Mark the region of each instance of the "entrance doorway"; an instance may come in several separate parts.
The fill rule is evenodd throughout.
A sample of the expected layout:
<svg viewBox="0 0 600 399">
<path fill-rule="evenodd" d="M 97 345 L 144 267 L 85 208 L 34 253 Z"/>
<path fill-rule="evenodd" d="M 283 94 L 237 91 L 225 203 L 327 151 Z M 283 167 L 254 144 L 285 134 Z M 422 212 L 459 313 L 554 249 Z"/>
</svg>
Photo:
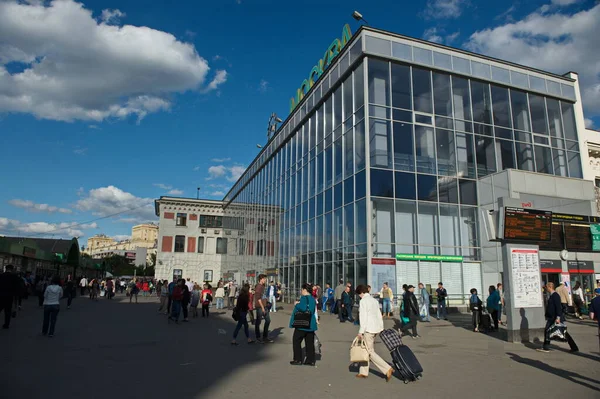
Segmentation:
<svg viewBox="0 0 600 399">
<path fill-rule="evenodd" d="M 594 275 L 585 273 L 570 273 L 571 286 L 572 290 L 575 286 L 576 282 L 579 282 L 583 291 L 585 299 L 584 305 L 587 306 L 591 301 L 594 295 L 593 293 L 594 287 Z"/>
<path fill-rule="evenodd" d="M 550 282 L 554 283 L 555 287 L 557 287 L 560 281 L 560 274 L 558 273 L 542 273 L 542 283 L 544 286 L 548 283 Z"/>
</svg>

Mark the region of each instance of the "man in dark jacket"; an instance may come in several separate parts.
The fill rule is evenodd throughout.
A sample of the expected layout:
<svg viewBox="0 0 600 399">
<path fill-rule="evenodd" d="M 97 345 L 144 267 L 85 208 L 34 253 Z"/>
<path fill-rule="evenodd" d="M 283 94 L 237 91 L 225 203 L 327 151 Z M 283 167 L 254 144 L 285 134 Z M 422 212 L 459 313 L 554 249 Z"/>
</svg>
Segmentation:
<svg viewBox="0 0 600 399">
<path fill-rule="evenodd" d="M 549 329 L 555 324 L 559 324 L 563 318 L 563 309 L 560 295 L 555 290 L 554 283 L 548 282 L 546 286 L 547 291 L 549 294 L 548 302 L 546 308 L 545 316 L 547 321 L 545 328 L 543 347 L 537 349 L 537 351 L 546 353 L 550 352 L 549 346 L 550 342 Z M 572 352 L 578 351 L 577 345 L 567 331 L 565 334 Z"/>
<path fill-rule="evenodd" d="M 0 274 L 0 311 L 5 311 L 5 321 L 2 329 L 8 329 L 10 324 L 13 304 L 13 298 L 22 296 L 22 281 L 14 272 L 14 267 L 11 265 L 6 265 L 4 273 Z"/>
<path fill-rule="evenodd" d="M 350 295 L 350 287 L 347 286 L 343 292 L 342 291 L 340 310 L 340 322 L 344 322 L 347 320 L 351 322 L 355 322 L 352 316 L 352 310 L 353 306 L 352 299 Z"/>
<path fill-rule="evenodd" d="M 417 299 L 414 293 L 414 285 L 409 285 L 404 296 L 404 316 L 409 318 L 409 322 L 402 326 L 401 330 L 403 334 L 407 334 L 408 330 L 412 328 L 412 338 L 415 339 L 420 338 L 417 332 L 417 321 L 420 313 Z"/>
</svg>

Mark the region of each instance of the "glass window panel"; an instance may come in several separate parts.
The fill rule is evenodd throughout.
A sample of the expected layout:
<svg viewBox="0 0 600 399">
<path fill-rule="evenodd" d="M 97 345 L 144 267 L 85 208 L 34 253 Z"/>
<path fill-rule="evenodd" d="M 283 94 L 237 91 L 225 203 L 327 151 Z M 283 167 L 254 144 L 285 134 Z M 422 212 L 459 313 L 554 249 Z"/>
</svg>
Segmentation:
<svg viewBox="0 0 600 399">
<path fill-rule="evenodd" d="M 479 122 L 487 124 L 491 124 L 491 104 L 489 84 L 471 80 L 471 88 L 473 104 L 473 119 L 475 122 Z"/>
<path fill-rule="evenodd" d="M 538 91 L 545 92 L 546 92 L 546 90 L 545 79 L 530 75 L 529 78 L 530 84 L 530 88 Z"/>
<path fill-rule="evenodd" d="M 387 40 L 370 36 L 366 36 L 366 50 L 369 52 L 380 55 L 389 56 L 391 55 L 391 45 L 389 40 Z"/>
<path fill-rule="evenodd" d="M 432 51 L 427 49 L 425 49 L 418 47 L 413 47 L 413 51 L 414 59 L 415 62 L 424 64 L 428 65 L 432 65 Z"/>
<path fill-rule="evenodd" d="M 434 51 L 433 53 L 434 61 L 434 65 L 438 67 L 440 67 L 451 70 L 452 68 L 452 60 L 450 55 Z"/>
<path fill-rule="evenodd" d="M 458 193 L 457 178 L 442 177 L 438 179 L 439 199 L 440 202 L 454 203 L 458 204 Z"/>
<path fill-rule="evenodd" d="M 342 105 L 343 101 L 342 94 L 342 86 L 340 85 L 335 91 L 333 95 L 334 102 L 333 107 L 334 128 L 338 126 L 342 123 Z"/>
<path fill-rule="evenodd" d="M 470 61 L 467 59 L 459 57 L 453 56 L 452 55 L 453 69 L 455 71 L 466 74 L 471 74 L 470 65 Z"/>
<path fill-rule="evenodd" d="M 569 85 L 561 83 L 561 88 L 562 94 L 563 96 L 573 100 L 575 100 L 575 91 L 574 86 Z"/>
<path fill-rule="evenodd" d="M 431 80 L 431 76 L 430 72 L 431 71 L 413 67 L 412 71 L 413 73 L 413 94 L 414 110 L 419 112 L 432 113 L 432 103 Z"/>
<path fill-rule="evenodd" d="M 493 129 L 491 125 L 482 124 L 478 123 L 474 123 L 474 132 L 478 134 L 489 136 L 493 136 Z"/>
<path fill-rule="evenodd" d="M 558 148 L 565 149 L 565 143 L 563 139 L 556 139 L 552 138 L 551 141 L 551 145 Z"/>
<path fill-rule="evenodd" d="M 437 183 L 437 179 L 435 176 L 427 175 L 417 174 L 417 195 L 419 200 L 432 201 L 437 201 L 438 197 Z"/>
<path fill-rule="evenodd" d="M 471 120 L 471 104 L 470 97 L 468 80 L 452 76 L 452 80 L 454 111 L 454 116 L 456 119 L 467 120 Z M 461 130 L 465 130 L 464 127 L 458 126 L 462 123 L 457 120 L 457 129 Z M 465 126 L 463 122 L 461 126 Z"/>
<path fill-rule="evenodd" d="M 515 90 L 511 90 L 511 100 L 513 119 L 514 128 L 517 129 L 527 131 L 531 131 L 528 106 L 526 93 L 521 91 Z"/>
<path fill-rule="evenodd" d="M 325 164 L 325 187 L 329 187 L 332 185 L 333 181 L 333 146 L 330 146 L 326 148 L 325 152 L 325 156 L 324 160 Z"/>
<path fill-rule="evenodd" d="M 356 125 L 354 129 L 355 131 L 355 150 L 356 170 L 362 170 L 365 166 L 365 131 L 364 126 L 365 122 L 363 120 Z"/>
<path fill-rule="evenodd" d="M 449 118 L 439 117 L 435 117 L 435 126 L 438 128 L 454 129 L 453 121 L 453 119 Z"/>
<path fill-rule="evenodd" d="M 473 135 L 468 133 L 456 132 L 457 152 L 458 175 L 461 177 L 469 177 L 474 178 L 476 177 L 475 168 L 475 156 L 473 140 Z"/>
<path fill-rule="evenodd" d="M 486 137 L 476 136 L 475 143 L 476 153 L 477 167 L 477 171 L 478 177 L 482 177 L 492 173 L 496 173 L 495 147 L 494 143 L 494 139 Z"/>
<path fill-rule="evenodd" d="M 529 100 L 530 108 L 532 123 L 532 131 L 536 133 L 543 133 L 548 134 L 546 119 L 546 108 L 545 104 L 544 97 L 536 95 L 529 94 Z"/>
<path fill-rule="evenodd" d="M 419 202 L 418 207 L 419 245 L 439 245 L 439 228 L 438 209 L 437 204 L 431 204 Z"/>
<path fill-rule="evenodd" d="M 531 171 L 535 171 L 533 160 L 533 149 L 531 144 L 526 144 L 517 142 L 515 143 L 516 147 L 517 165 L 518 169 L 522 170 Z"/>
<path fill-rule="evenodd" d="M 389 64 L 390 63 L 370 58 L 368 66 L 368 76 L 369 98 L 369 102 L 371 103 L 389 106 L 390 105 L 389 96 Z"/>
<path fill-rule="evenodd" d="M 311 219 L 315 217 L 316 215 L 316 197 L 312 197 L 308 202 L 309 206 L 309 218 Z"/>
<path fill-rule="evenodd" d="M 436 129 L 436 137 L 437 159 L 438 174 L 448 176 L 456 176 L 456 157 L 454 133 L 453 131 L 441 129 Z"/>
<path fill-rule="evenodd" d="M 515 140 L 530 143 L 532 142 L 532 137 L 531 133 L 529 133 L 518 131 L 514 131 L 515 136 Z"/>
<path fill-rule="evenodd" d="M 567 162 L 566 155 L 565 151 L 556 149 L 552 149 L 554 169 L 554 174 L 558 176 L 568 177 Z"/>
<path fill-rule="evenodd" d="M 388 197 L 394 197 L 393 180 L 393 173 L 390 171 L 378 169 L 370 169 L 370 178 L 371 196 Z"/>
<path fill-rule="evenodd" d="M 354 171 L 354 160 L 353 156 L 354 152 L 352 128 L 343 136 L 344 144 L 344 151 L 345 155 L 344 160 L 345 167 L 344 169 L 345 171 L 344 176 L 347 177 L 353 175 Z"/>
<path fill-rule="evenodd" d="M 545 136 L 535 135 L 533 136 L 534 140 L 534 143 L 539 144 L 551 145 L 549 143 L 549 138 Z"/>
<path fill-rule="evenodd" d="M 332 131 L 332 122 L 333 124 L 332 117 L 332 101 L 331 97 L 327 99 L 324 105 L 324 117 L 325 125 L 324 136 L 328 136 Z"/>
<path fill-rule="evenodd" d="M 316 197 L 317 199 L 317 215 L 320 215 L 324 213 L 324 197 L 323 192 Z"/>
<path fill-rule="evenodd" d="M 579 149 L 579 143 L 576 141 L 574 141 L 566 140 L 566 146 L 568 150 L 578 151 Z"/>
<path fill-rule="evenodd" d="M 413 138 L 413 125 L 411 124 L 399 122 L 393 122 L 394 146 L 394 168 L 397 170 L 414 171 L 415 167 L 414 165 L 415 161 Z"/>
<path fill-rule="evenodd" d="M 364 104 L 364 71 L 363 64 L 362 61 L 354 71 L 354 110 L 360 109 Z"/>
<path fill-rule="evenodd" d="M 412 109 L 412 99 L 410 85 L 411 85 L 410 76 L 410 70 L 409 66 L 392 63 L 391 67 L 392 79 L 392 106 L 397 108 Z"/>
<path fill-rule="evenodd" d="M 335 185 L 333 189 L 334 209 L 338 209 L 337 208 L 342 206 L 343 204 L 343 194 L 342 183 L 339 183 Z"/>
<path fill-rule="evenodd" d="M 325 211 L 326 213 L 332 210 L 333 208 L 333 190 L 334 189 L 330 188 L 325 191 Z"/>
<path fill-rule="evenodd" d="M 415 114 L 415 122 L 417 123 L 421 123 L 431 125 L 433 124 L 433 121 L 432 116 L 427 115 Z"/>
<path fill-rule="evenodd" d="M 338 208 L 333 213 L 333 230 L 334 234 L 333 241 L 333 247 L 336 248 L 343 246 L 343 208 Z"/>
<path fill-rule="evenodd" d="M 578 178 L 582 178 L 582 170 L 581 161 L 579 153 L 571 152 L 569 150 L 568 154 L 568 158 L 569 172 L 570 177 Z"/>
<path fill-rule="evenodd" d="M 439 228 L 441 233 L 440 236 L 440 245 L 450 247 L 456 247 L 460 246 L 460 230 L 459 207 L 451 205 L 440 205 Z"/>
<path fill-rule="evenodd" d="M 461 230 L 461 245 L 464 247 L 477 247 L 479 246 L 477 230 L 478 223 L 477 212 L 478 208 L 474 207 L 470 207 L 460 206 L 461 214 L 461 223 L 459 223 Z"/>
<path fill-rule="evenodd" d="M 525 74 L 518 72 L 514 71 L 510 71 L 511 76 L 511 80 L 512 84 L 521 87 L 525 88 L 529 88 L 528 76 Z"/>
<path fill-rule="evenodd" d="M 324 188 L 324 178 L 325 154 L 326 153 L 322 152 L 317 155 L 316 160 L 316 192 L 322 192 Z"/>
<path fill-rule="evenodd" d="M 549 94 L 556 95 L 561 96 L 560 83 L 549 80 L 546 81 L 548 92 Z"/>
<path fill-rule="evenodd" d="M 552 137 L 563 138 L 563 133 L 561 119 L 561 112 L 560 108 L 559 101 L 551 98 L 546 98 L 547 108 L 547 112 L 549 124 L 549 132 Z"/>
<path fill-rule="evenodd" d="M 515 168 L 514 149 L 512 141 L 502 140 L 496 139 L 496 151 L 498 155 L 498 164 L 499 170 L 503 170 L 513 168 Z"/>
<path fill-rule="evenodd" d="M 370 119 L 370 154 L 371 166 L 380 167 L 391 168 L 393 167 L 392 162 L 391 139 L 390 122 L 376 119 Z"/>
<path fill-rule="evenodd" d="M 472 72 L 474 76 L 480 77 L 482 78 L 489 79 L 491 78 L 490 65 L 474 61 L 471 61 Z"/>
<path fill-rule="evenodd" d="M 400 43 L 392 42 L 392 51 L 393 57 L 409 61 L 412 61 L 412 47 L 408 45 Z"/>
<path fill-rule="evenodd" d="M 412 201 L 396 201 L 395 214 L 395 240 L 396 244 L 417 244 L 417 216 L 416 203 Z M 408 252 L 412 254 L 412 250 Z"/>
<path fill-rule="evenodd" d="M 360 38 L 357 41 L 352 47 L 350 51 L 350 63 L 351 63 L 358 59 L 360 56 L 362 52 L 362 38 Z"/>
<path fill-rule="evenodd" d="M 352 74 L 343 82 L 343 108 L 344 114 L 343 119 L 345 120 L 352 116 L 353 112 L 352 81 Z"/>
<path fill-rule="evenodd" d="M 332 220 L 334 215 L 330 212 L 325 215 L 324 222 L 324 236 L 325 234 L 324 243 L 324 248 L 325 250 L 329 250 L 332 248 L 333 230 Z"/>
<path fill-rule="evenodd" d="M 394 243 L 394 200 L 372 199 L 372 206 L 373 210 L 372 217 L 372 230 L 374 246 L 374 256 L 396 256 L 393 253 L 393 245 L 389 245 Z"/>
<path fill-rule="evenodd" d="M 409 173 L 395 172 L 395 197 L 405 199 L 416 199 L 416 195 L 415 176 L 413 173 Z"/>
<path fill-rule="evenodd" d="M 369 113 L 371 117 L 386 119 L 390 119 L 391 109 L 387 107 L 376 106 L 374 105 L 370 105 L 369 108 Z"/>
<path fill-rule="evenodd" d="M 344 204 L 348 204 L 354 201 L 354 180 L 353 176 L 348 178 L 344 180 L 344 185 L 343 189 L 344 193 Z"/>
<path fill-rule="evenodd" d="M 491 87 L 492 97 L 494 125 L 499 126 L 512 127 L 510 113 L 509 100 L 508 89 L 492 85 Z"/>
<path fill-rule="evenodd" d="M 393 119 L 396 120 L 408 122 L 411 122 L 413 118 L 413 112 L 409 111 L 405 111 L 396 109 L 392 109 L 392 111 Z"/>
<path fill-rule="evenodd" d="M 491 65 L 492 71 L 492 78 L 493 80 L 505 83 L 510 84 L 510 74 L 508 69 L 503 68 Z"/>
<path fill-rule="evenodd" d="M 573 104 L 567 102 L 561 101 L 562 116 L 565 135 L 566 139 L 574 140 L 578 140 L 577 135 L 573 105 Z"/>
<path fill-rule="evenodd" d="M 356 237 L 355 242 L 359 244 L 367 242 L 367 217 L 366 200 L 362 199 L 356 203 L 356 214 L 355 233 Z"/>
<path fill-rule="evenodd" d="M 439 73 L 434 72 L 433 75 L 434 101 L 434 111 L 436 115 L 452 116 L 452 102 L 450 86 L 450 75 Z"/>
<path fill-rule="evenodd" d="M 513 140 L 513 132 L 511 129 L 507 129 L 503 128 L 495 127 L 495 136 L 498 138 L 502 138 L 506 139 Z"/>
<path fill-rule="evenodd" d="M 365 107 L 361 107 L 360 109 L 355 112 L 355 117 L 354 119 L 355 123 L 362 120 L 365 116 Z"/>
<path fill-rule="evenodd" d="M 344 245 L 346 246 L 350 245 L 354 245 L 354 204 L 349 204 L 343 208 L 344 210 Z"/>
<path fill-rule="evenodd" d="M 536 170 L 540 173 L 553 174 L 552 160 L 551 151 L 549 147 L 542 146 L 536 145 L 535 148 L 535 154 Z"/>
<path fill-rule="evenodd" d="M 436 172 L 436 165 L 435 161 L 436 157 L 435 152 L 434 133 L 433 128 L 422 126 L 415 126 L 415 143 L 416 151 L 417 171 L 420 172 L 435 174 Z"/>
<path fill-rule="evenodd" d="M 355 199 L 359 199 L 365 197 L 366 195 L 366 172 L 367 171 L 363 170 L 362 171 L 356 174 L 355 177 L 356 181 L 355 190 Z"/>
<path fill-rule="evenodd" d="M 461 204 L 472 205 L 477 205 L 477 187 L 475 181 L 471 180 L 460 179 L 459 184 L 460 200 Z"/>
</svg>

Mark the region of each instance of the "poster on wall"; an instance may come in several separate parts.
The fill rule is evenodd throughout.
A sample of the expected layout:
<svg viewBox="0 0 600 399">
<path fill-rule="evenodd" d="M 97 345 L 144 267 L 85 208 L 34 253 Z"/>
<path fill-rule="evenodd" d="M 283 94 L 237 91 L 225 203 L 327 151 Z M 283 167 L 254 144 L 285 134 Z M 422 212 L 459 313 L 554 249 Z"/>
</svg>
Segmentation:
<svg viewBox="0 0 600 399">
<path fill-rule="evenodd" d="M 392 258 L 373 258 L 371 264 L 371 283 L 372 287 L 371 291 L 374 295 L 379 293 L 383 287 L 383 283 L 387 282 L 395 296 L 397 294 L 396 285 L 396 260 Z"/>
<path fill-rule="evenodd" d="M 600 288 L 600 274 L 595 274 L 596 288 Z"/>
<path fill-rule="evenodd" d="M 513 304 L 514 308 L 534 308 L 543 306 L 541 290 L 541 279 L 538 249 L 515 248 L 511 248 L 511 267 L 513 290 Z"/>
<path fill-rule="evenodd" d="M 183 270 L 181 269 L 174 269 L 173 272 L 173 280 L 180 280 L 178 279 L 182 278 Z"/>
<path fill-rule="evenodd" d="M 569 296 L 571 296 L 571 286 L 570 277 L 570 273 L 561 273 L 561 282 L 568 288 Z"/>
<path fill-rule="evenodd" d="M 211 270 L 205 270 L 204 273 L 204 277 L 203 281 L 206 282 L 212 282 L 213 280 L 213 271 Z"/>
</svg>

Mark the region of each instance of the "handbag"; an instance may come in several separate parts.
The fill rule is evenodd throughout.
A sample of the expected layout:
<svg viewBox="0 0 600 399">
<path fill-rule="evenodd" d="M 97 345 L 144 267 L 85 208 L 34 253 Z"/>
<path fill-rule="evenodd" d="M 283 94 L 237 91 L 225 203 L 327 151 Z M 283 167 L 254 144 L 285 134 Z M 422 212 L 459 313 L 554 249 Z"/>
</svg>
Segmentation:
<svg viewBox="0 0 600 399">
<path fill-rule="evenodd" d="M 567 340 L 566 334 L 567 332 L 567 328 L 566 324 L 562 323 L 558 323 L 560 324 L 554 324 L 548 328 L 548 335 L 550 339 L 550 340 L 554 340 L 564 342 L 568 341 Z"/>
<path fill-rule="evenodd" d="M 360 363 L 369 362 L 369 354 L 367 350 L 366 343 L 362 340 L 356 337 L 352 343 L 350 350 L 350 359 L 351 363 Z"/>
<path fill-rule="evenodd" d="M 313 318 L 313 316 L 309 309 L 308 308 L 308 306 L 306 311 L 300 311 L 296 310 L 294 313 L 294 320 L 292 324 L 293 329 L 294 328 L 310 328 L 311 322 Z"/>
<path fill-rule="evenodd" d="M 240 309 L 236 307 L 233 309 L 232 316 L 233 320 L 235 321 L 239 321 L 240 314 L 239 310 Z"/>
</svg>

